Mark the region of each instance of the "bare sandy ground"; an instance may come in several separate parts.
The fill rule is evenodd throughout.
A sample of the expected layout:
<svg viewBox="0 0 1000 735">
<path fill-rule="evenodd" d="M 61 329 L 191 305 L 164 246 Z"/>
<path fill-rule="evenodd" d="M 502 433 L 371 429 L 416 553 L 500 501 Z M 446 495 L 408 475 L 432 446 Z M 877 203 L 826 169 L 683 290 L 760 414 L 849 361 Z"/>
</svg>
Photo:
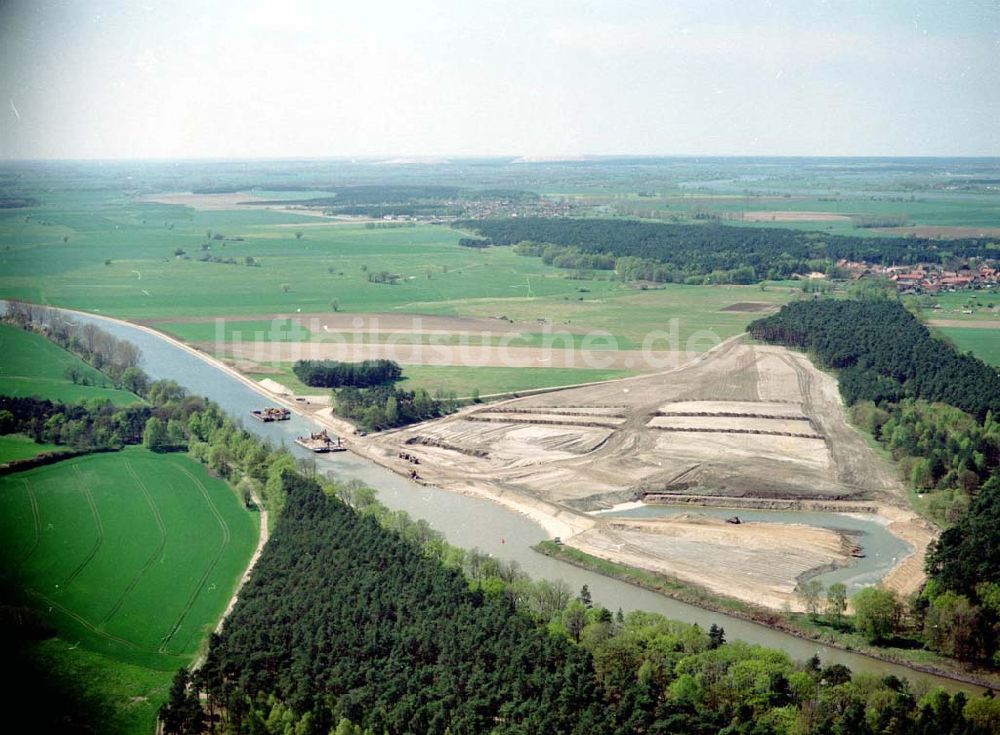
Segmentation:
<svg viewBox="0 0 1000 735">
<path fill-rule="evenodd" d="M 390 312 L 358 313 L 330 313 L 326 312 L 304 313 L 295 312 L 223 316 L 197 316 L 154 318 L 137 320 L 140 324 L 152 326 L 164 324 L 211 323 L 218 321 L 249 322 L 290 321 L 321 335 L 356 334 L 400 334 L 493 336 L 497 337 L 549 332 L 557 345 L 561 334 L 581 334 L 588 331 L 581 327 L 561 324 L 553 325 L 543 321 L 514 321 L 499 315 L 494 318 L 486 318 L 409 314 Z"/>
<path fill-rule="evenodd" d="M 898 489 L 892 471 L 872 472 L 868 464 L 879 461 L 845 419 L 834 379 L 814 369 L 805 356 L 773 347 L 754 347 L 731 342 L 697 364 L 666 373 L 545 394 L 485 407 L 463 416 L 425 424 L 392 437 L 417 436 L 454 446 L 473 446 L 493 459 L 476 458 L 472 466 L 463 461 L 461 472 L 516 482 L 588 511 L 593 507 L 583 500 L 607 494 L 613 503 L 621 496 L 702 487 L 706 494 L 846 498 Z M 687 429 L 710 428 L 714 431 L 669 432 L 655 427 L 663 407 L 678 406 L 687 409 L 702 403 L 702 416 L 676 418 Z M 522 468 L 524 462 L 513 459 L 520 451 L 539 456 L 530 474 L 520 469 L 509 479 L 502 457 Z M 590 443 L 584 440 L 596 431 L 601 434 L 601 446 L 565 462 L 562 453 Z M 573 414 L 610 406 L 625 418 Z M 732 418 L 749 412 L 748 404 L 760 404 L 760 418 Z M 455 470 L 441 457 L 439 468 L 444 472 Z M 793 421 L 782 417 L 801 414 L 809 420 Z M 779 434 L 814 434 L 819 440 Z M 742 433 L 758 429 L 762 434 Z"/>
<path fill-rule="evenodd" d="M 346 340 L 299 342 L 273 342 L 269 341 L 231 342 L 226 345 L 226 356 L 239 360 L 251 360 L 258 363 L 289 363 L 298 360 L 324 360 L 357 361 L 376 359 L 390 359 L 405 365 L 533 368 L 582 368 L 651 371 L 681 364 L 687 359 L 685 353 L 676 351 L 600 350 L 566 349 L 559 347 L 520 347 L 503 344 L 429 344 L 387 340 L 383 342 L 357 342 Z M 215 343 L 196 343 L 200 348 L 213 349 Z"/>
<path fill-rule="evenodd" d="M 292 391 L 286 386 L 271 379 L 264 379 L 259 381 L 261 387 L 270 392 L 280 396 L 288 396 L 292 395 Z"/>
<path fill-rule="evenodd" d="M 536 331 L 542 330 L 542 325 L 530 325 L 526 322 L 518 323 L 499 318 L 491 319 L 467 317 L 390 313 L 318 313 L 290 315 L 296 323 L 313 331 L 328 333 L 394 333 L 494 335 L 499 336 L 520 334 L 531 327 Z M 560 331 L 579 331 L 564 327 L 560 327 Z"/>
<path fill-rule="evenodd" d="M 572 538 L 572 545 L 590 554 L 619 561 L 635 567 L 666 574 L 708 589 L 717 594 L 749 600 L 774 609 L 797 604 L 795 589 L 798 578 L 817 568 L 847 565 L 850 560 L 850 542 L 835 531 L 806 525 L 755 522 L 732 525 L 721 519 L 697 514 L 686 514 L 677 517 L 661 519 L 608 521 Z"/>
<path fill-rule="evenodd" d="M 1000 227 L 950 226 L 941 226 L 919 225 L 915 226 L 880 228 L 876 229 L 878 233 L 890 236 L 904 236 L 911 235 L 919 237 L 947 239 L 958 238 L 990 238 L 1000 236 Z"/>
<path fill-rule="evenodd" d="M 933 327 L 983 329 L 1000 329 L 1000 320 L 972 320 L 932 319 L 927 322 L 928 326 Z"/>
<path fill-rule="evenodd" d="M 877 515 L 888 520 L 887 527 L 889 531 L 909 544 L 913 548 L 913 552 L 901 560 L 882 580 L 882 584 L 897 592 L 904 597 L 918 591 L 925 580 L 924 563 L 928 547 L 938 537 L 938 530 L 927 521 L 921 518 L 909 508 L 898 505 L 880 504 Z"/>
<path fill-rule="evenodd" d="M 719 416 L 656 416 L 649 421 L 647 426 L 665 430 L 674 430 L 697 433 L 701 431 L 744 433 L 758 433 L 768 435 L 784 433 L 793 434 L 813 435 L 821 441 L 823 437 L 813 433 L 808 420 L 789 420 L 777 418 L 754 418 Z"/>
<path fill-rule="evenodd" d="M 660 414 L 665 416 L 678 415 L 702 415 L 702 413 L 721 415 L 755 416 L 777 418 L 793 418 L 803 419 L 807 418 L 800 403 L 787 402 L 749 401 L 745 402 L 733 401 L 708 401 L 673 401 L 665 403 L 660 406 Z"/>
<path fill-rule="evenodd" d="M 673 371 L 516 399 L 484 407 L 471 407 L 458 415 L 376 437 L 366 444 L 365 454 L 394 470 L 407 473 L 412 466 L 396 457 L 401 450 L 418 457 L 421 480 L 452 490 L 484 496 L 526 512 L 565 543 L 598 556 L 674 576 L 717 592 L 769 607 L 803 608 L 794 590 L 799 578 L 824 567 L 851 563 L 849 547 L 838 534 L 822 529 L 778 524 L 719 525 L 705 519 L 628 523 L 592 516 L 587 512 L 642 498 L 646 494 L 698 494 L 719 499 L 765 498 L 787 501 L 805 498 L 815 502 L 866 501 L 864 508 L 884 508 L 887 527 L 917 549 L 888 576 L 886 583 L 902 591 L 915 589 L 922 581 L 922 554 L 935 533 L 909 510 L 893 468 L 875 454 L 846 420 L 835 378 L 816 369 L 805 355 L 780 348 L 731 341 Z M 686 431 L 668 431 L 661 427 L 670 422 Z"/>
<path fill-rule="evenodd" d="M 274 396 L 233 368 L 170 337 L 158 335 L 237 378 L 255 390 L 337 432 L 350 450 L 405 475 L 414 467 L 397 457 L 400 446 L 420 458 L 420 481 L 497 502 L 536 521 L 550 535 L 596 555 L 682 578 L 704 587 L 763 606 L 803 608 L 793 591 L 795 579 L 825 566 L 850 562 L 827 531 L 779 524 L 741 524 L 735 528 L 751 528 L 738 543 L 731 534 L 736 532 L 687 518 L 669 527 L 660 520 L 609 528 L 617 520 L 596 518 L 583 511 L 609 507 L 641 497 L 643 485 L 651 475 L 663 477 L 664 462 L 641 436 L 655 431 L 644 424 L 664 403 L 697 402 L 704 393 L 715 393 L 703 402 L 714 409 L 737 408 L 748 402 L 775 403 L 797 402 L 824 435 L 830 450 L 825 462 L 800 451 L 735 461 L 728 446 L 717 446 L 709 463 L 687 459 L 687 468 L 656 485 L 658 492 L 681 494 L 694 487 L 725 502 L 726 491 L 737 497 L 802 497 L 824 502 L 846 491 L 855 498 L 880 498 L 879 511 L 889 529 L 916 549 L 888 574 L 884 583 L 904 593 L 917 589 L 923 581 L 923 556 L 936 531 L 910 510 L 900 485 L 890 469 L 846 423 L 834 379 L 816 370 L 805 356 L 775 347 L 750 347 L 733 338 L 675 370 L 501 402 L 487 407 L 470 406 L 445 419 L 364 439 L 327 407 L 308 405 Z M 468 420 L 480 411 L 528 413 L 559 411 L 599 416 L 624 413 L 629 419 L 617 428 L 577 426 L 517 425 Z M 721 438 L 797 441 L 790 437 L 705 434 L 700 449 Z M 785 477 L 771 487 L 754 473 L 778 474 L 785 461 Z M 732 464 L 732 485 L 719 484 L 725 464 Z M 461 423 L 477 427 L 471 433 Z M 614 538 L 626 532 L 626 542 Z M 824 485 L 817 480 L 831 476 Z"/>
<path fill-rule="evenodd" d="M 256 195 L 247 192 L 199 194 L 187 192 L 152 194 L 142 198 L 140 201 L 187 206 L 193 209 L 203 211 L 246 210 L 254 207 L 278 211 L 285 211 L 308 216 L 327 217 L 321 212 L 304 208 L 295 205 L 273 204 L 267 205 L 252 203 Z"/>
<path fill-rule="evenodd" d="M 745 221 L 760 222 L 774 221 L 779 222 L 820 221 L 850 221 L 852 217 L 848 215 L 815 211 L 749 211 L 742 213 L 741 219 Z"/>
</svg>

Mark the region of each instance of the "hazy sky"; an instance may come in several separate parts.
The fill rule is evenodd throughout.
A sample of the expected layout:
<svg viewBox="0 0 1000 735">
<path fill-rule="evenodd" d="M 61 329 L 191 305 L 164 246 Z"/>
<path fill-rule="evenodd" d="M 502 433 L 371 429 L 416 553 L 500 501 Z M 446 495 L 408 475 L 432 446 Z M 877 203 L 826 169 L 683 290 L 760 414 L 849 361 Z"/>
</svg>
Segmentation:
<svg viewBox="0 0 1000 735">
<path fill-rule="evenodd" d="M 570 154 L 593 153 L 745 155 L 1000 155 L 1000 0 L 736 1 L 411 0 L 400 2 L 369 0 L 113 1 L 0 0 L 0 158 L 327 157 L 371 155 Z"/>
</svg>

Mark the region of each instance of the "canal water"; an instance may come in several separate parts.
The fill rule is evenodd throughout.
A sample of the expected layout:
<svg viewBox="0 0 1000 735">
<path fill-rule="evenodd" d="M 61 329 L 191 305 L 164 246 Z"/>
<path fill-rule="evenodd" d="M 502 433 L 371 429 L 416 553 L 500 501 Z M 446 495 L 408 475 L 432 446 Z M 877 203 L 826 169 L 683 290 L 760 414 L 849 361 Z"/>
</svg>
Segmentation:
<svg viewBox="0 0 1000 735">
<path fill-rule="evenodd" d="M 194 394 L 207 396 L 255 434 L 277 445 L 286 445 L 296 456 L 316 458 L 320 472 L 332 471 L 341 479 L 355 478 L 377 489 L 380 501 L 393 510 L 404 510 L 415 519 L 424 519 L 444 535 L 450 543 L 467 549 L 475 548 L 507 561 L 515 561 L 534 578 L 566 581 L 574 591 L 587 584 L 595 601 L 614 611 L 646 610 L 706 628 L 714 623 L 725 628 L 727 638 L 743 640 L 783 650 L 796 660 L 804 660 L 817 653 L 825 664 L 841 663 L 855 670 L 908 678 L 947 688 L 981 692 L 979 688 L 804 640 L 768 627 L 682 603 L 650 591 L 573 566 L 533 551 L 530 547 L 548 537 L 544 531 L 526 517 L 494 503 L 432 487 L 419 485 L 350 452 L 318 456 L 294 444 L 294 438 L 317 428 L 311 421 L 294 413 L 290 421 L 263 424 L 248 417 L 251 410 L 268 404 L 266 399 L 243 382 L 163 338 L 132 326 L 96 316 L 71 314 L 80 321 L 92 321 L 117 337 L 131 341 L 142 350 L 142 368 L 154 379 L 173 379 Z M 794 514 L 797 518 L 810 515 L 844 529 L 855 519 L 838 514 Z M 669 514 L 670 508 L 642 508 L 641 512 Z M 739 511 L 739 516 L 750 518 L 756 513 Z M 728 513 L 723 509 L 704 509 L 708 512 Z M 883 554 L 901 553 L 886 547 Z M 762 513 L 777 518 L 781 513 Z"/>
</svg>

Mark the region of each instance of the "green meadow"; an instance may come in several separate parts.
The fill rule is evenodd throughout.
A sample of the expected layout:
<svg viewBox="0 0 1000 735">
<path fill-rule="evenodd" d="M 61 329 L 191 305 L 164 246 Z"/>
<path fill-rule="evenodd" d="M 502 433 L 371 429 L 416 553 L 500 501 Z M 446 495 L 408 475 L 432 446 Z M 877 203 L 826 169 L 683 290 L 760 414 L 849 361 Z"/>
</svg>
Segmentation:
<svg viewBox="0 0 1000 735">
<path fill-rule="evenodd" d="M 782 291 L 761 292 L 758 287 L 721 289 L 677 286 L 642 292 L 611 280 L 572 280 L 565 271 L 545 265 L 538 259 L 516 256 L 509 248 L 471 249 L 457 245 L 464 233 L 449 227 L 424 224 L 415 227 L 369 228 L 361 224 L 328 223 L 292 212 L 259 210 L 199 211 L 183 206 L 147 202 L 112 192 L 58 192 L 41 197 L 44 206 L 0 213 L 0 295 L 135 319 L 226 316 L 246 322 L 226 329 L 269 330 L 271 321 L 263 315 L 329 312 L 334 301 L 341 312 L 388 312 L 469 315 L 507 315 L 533 323 L 544 316 L 556 326 L 567 320 L 580 327 L 600 329 L 641 343 L 642 335 L 671 317 L 683 318 L 682 331 L 710 328 L 729 336 L 749 321 L 744 315 L 716 313 L 730 302 L 748 300 L 781 302 L 789 297 Z M 170 325 L 166 330 L 195 342 L 215 339 L 214 322 Z M 383 272 L 399 276 L 395 284 L 370 282 L 370 277 Z M 235 259 L 235 264 L 198 261 L 204 256 Z M 260 267 L 245 265 L 248 256 Z M 208 239 L 210 233 L 230 239 Z"/>
<path fill-rule="evenodd" d="M 937 327 L 933 330 L 953 344 L 959 351 L 970 352 L 984 361 L 995 366 L 1000 366 L 1000 329 L 994 328 L 985 328 Z"/>
<path fill-rule="evenodd" d="M 292 323 L 286 315 L 343 312 L 391 313 L 510 318 L 524 327 L 510 346 L 574 347 L 702 351 L 742 331 L 758 313 L 726 309 L 744 301 L 779 306 L 802 293 L 795 286 L 707 287 L 669 284 L 645 291 L 612 280 L 606 272 L 594 280 L 573 280 L 568 272 L 513 253 L 511 248 L 469 249 L 457 244 L 466 233 L 439 224 L 389 228 L 323 221 L 291 212 L 254 209 L 198 211 L 186 206 L 146 202 L 111 188 L 107 190 L 37 193 L 42 206 L 0 214 L 0 295 L 143 321 L 186 342 L 209 344 L 222 340 L 317 341 L 330 336 Z M 466 395 L 477 387 L 483 395 L 616 377 L 622 372 L 544 369 L 521 371 L 501 368 L 453 369 L 407 365 L 408 387 L 450 390 Z M 373 335 L 344 334 L 351 341 L 431 341 L 428 335 Z M 495 342 L 498 336 L 433 335 L 438 344 Z M 58 398 L 75 400 L 100 390 L 62 383 Z M 8 392 L 34 390 L 32 379 L 22 373 Z M 373 282 L 386 272 L 397 277 L 394 284 Z M 46 378 L 62 378 L 66 368 L 52 368 Z M 235 260 L 234 264 L 199 261 L 205 257 Z M 590 331 L 610 335 L 611 339 L 586 337 Z"/>
<path fill-rule="evenodd" d="M 5 271 L 0 283 L 3 295 L 132 318 L 217 314 L 231 316 L 329 310 L 334 299 L 343 311 L 417 311 L 407 305 L 471 298 L 543 297 L 573 293 L 578 285 L 535 259 L 519 258 L 507 249 L 476 251 L 456 245 L 463 233 L 434 225 L 393 229 L 368 229 L 361 225 L 316 223 L 315 217 L 297 229 L 298 214 L 271 211 L 195 212 L 186 207 L 135 203 L 106 217 L 48 217 L 61 223 L 45 225 L 19 217 L 0 221 L 0 263 Z M 396 285 L 369 282 L 369 275 L 384 271 L 400 276 Z M 205 256 L 236 259 L 236 264 L 201 262 L 197 258 Z M 243 241 L 205 239 L 209 231 Z M 244 265 L 250 256 L 259 267 Z"/>
<path fill-rule="evenodd" d="M 706 210 L 737 215 L 741 212 L 819 212 L 845 216 L 876 217 L 904 216 L 908 225 L 983 227 L 996 227 L 1000 219 L 1000 204 L 994 196 L 973 194 L 949 195 L 923 193 L 914 196 L 876 197 L 855 194 L 816 197 L 807 195 L 779 196 L 738 196 L 698 199 L 698 205 Z M 797 223 L 784 223 L 768 221 L 751 223 L 734 219 L 729 223 L 768 227 L 786 225 L 808 229 L 827 230 L 829 226 L 844 234 L 863 235 L 867 234 L 880 235 L 884 233 L 854 226 L 852 222 L 814 220 Z M 677 203 L 685 202 L 682 197 Z"/>
<path fill-rule="evenodd" d="M 256 544 L 258 518 L 244 509 L 235 492 L 223 481 L 209 476 L 204 467 L 185 455 L 158 455 L 137 447 L 115 453 L 91 455 L 0 477 L 0 555 L 21 580 L 30 601 L 44 612 L 59 634 L 43 647 L 59 669 L 91 668 L 98 678 L 88 684 L 100 691 L 105 680 L 112 689 L 103 693 L 115 704 L 116 719 L 107 729 L 116 732 L 150 732 L 174 671 L 194 658 L 221 614 Z M 135 707 L 135 698 L 145 698 L 141 707 Z"/>
<path fill-rule="evenodd" d="M 57 451 L 59 447 L 51 444 L 37 443 L 31 438 L 26 436 L 13 434 L 14 435 L 0 435 L 0 463 L 34 457 L 44 452 Z"/>
<path fill-rule="evenodd" d="M 924 318 L 931 320 L 944 319 L 974 322 L 979 321 L 992 321 L 1000 319 L 1000 293 L 995 289 L 981 289 L 983 290 L 947 292 L 934 295 L 914 296 L 904 297 L 904 302 L 916 304 L 922 309 Z"/>
<path fill-rule="evenodd" d="M 757 286 L 690 286 L 664 283 L 660 288 L 641 290 L 617 284 L 615 288 L 599 293 L 575 294 L 571 297 L 512 300 L 474 299 L 422 305 L 421 313 L 485 317 L 502 314 L 516 321 L 531 322 L 538 316 L 545 316 L 554 332 L 563 327 L 603 332 L 612 335 L 620 349 L 640 349 L 645 345 L 653 349 L 674 349 L 703 351 L 723 339 L 742 333 L 749 322 L 760 316 L 761 312 L 728 310 L 737 304 L 756 304 L 763 308 L 777 307 L 801 295 L 801 290 L 793 287 Z"/>
<path fill-rule="evenodd" d="M 729 186 L 695 186 L 680 189 L 667 187 L 653 196 L 636 197 L 634 191 L 609 197 L 606 191 L 578 192 L 570 196 L 579 203 L 599 204 L 626 215 L 668 221 L 696 223 L 717 215 L 726 225 L 759 228 L 801 229 L 831 234 L 870 237 L 893 235 L 893 229 L 858 227 L 855 218 L 882 218 L 898 222 L 902 227 L 973 228 L 969 231 L 949 232 L 951 236 L 976 236 L 975 227 L 994 232 L 1000 225 L 1000 204 L 994 194 L 977 192 L 906 191 L 913 182 L 894 181 L 895 187 L 903 183 L 904 190 L 892 191 L 894 187 L 889 178 L 877 177 L 870 181 L 870 189 L 859 181 L 834 180 L 825 176 L 810 180 L 793 177 L 759 186 L 731 181 Z M 819 213 L 816 218 L 785 221 L 777 217 L 773 221 L 767 214 L 781 212 Z M 740 219 L 747 212 L 754 214 L 754 220 Z M 896 231 L 896 236 L 907 236 L 908 230 Z M 822 215 L 836 215 L 841 218 L 832 220 Z"/>
<path fill-rule="evenodd" d="M 104 375 L 42 336 L 7 324 L 0 324 L 0 395 L 20 397 L 37 396 L 67 403 L 74 403 L 89 399 L 106 399 L 118 405 L 126 405 L 141 401 L 133 394 L 124 390 L 116 389 Z M 67 375 L 67 371 L 74 367 L 80 376 L 75 384 Z"/>
<path fill-rule="evenodd" d="M 251 342 L 258 340 L 271 341 L 310 341 L 316 337 L 308 329 L 287 318 L 280 318 L 252 320 L 221 318 L 216 321 L 153 321 L 149 325 L 182 341 L 212 343 L 221 340 L 228 342 L 236 341 Z"/>
<path fill-rule="evenodd" d="M 405 365 L 403 377 L 396 385 L 405 390 L 424 389 L 433 394 L 438 389 L 456 394 L 460 397 L 469 397 L 477 389 L 482 396 L 616 379 L 637 374 L 631 371 L 582 368 L 531 368 L 477 367 L 473 369 L 461 366 L 439 366 Z M 309 387 L 300 382 L 288 365 L 282 365 L 278 374 L 272 372 L 248 373 L 251 378 L 258 380 L 269 378 L 286 386 L 298 395 L 313 395 L 329 393 L 326 389 Z"/>
</svg>

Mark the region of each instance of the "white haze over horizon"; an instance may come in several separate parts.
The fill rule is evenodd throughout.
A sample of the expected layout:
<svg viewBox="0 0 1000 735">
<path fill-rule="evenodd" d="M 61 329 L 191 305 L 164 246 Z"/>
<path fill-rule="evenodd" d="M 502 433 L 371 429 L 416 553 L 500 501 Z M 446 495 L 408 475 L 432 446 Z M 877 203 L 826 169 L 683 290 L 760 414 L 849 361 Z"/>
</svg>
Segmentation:
<svg viewBox="0 0 1000 735">
<path fill-rule="evenodd" d="M 447 157 L 501 155 L 564 157 L 585 154 L 803 156 L 1000 156 L 1000 1 L 853 0 L 760 2 L 619 0 L 494 0 L 413 2 L 278 0 L 253 1 L 0 0 L 0 159 L 59 158 L 208 158 Z"/>
</svg>

